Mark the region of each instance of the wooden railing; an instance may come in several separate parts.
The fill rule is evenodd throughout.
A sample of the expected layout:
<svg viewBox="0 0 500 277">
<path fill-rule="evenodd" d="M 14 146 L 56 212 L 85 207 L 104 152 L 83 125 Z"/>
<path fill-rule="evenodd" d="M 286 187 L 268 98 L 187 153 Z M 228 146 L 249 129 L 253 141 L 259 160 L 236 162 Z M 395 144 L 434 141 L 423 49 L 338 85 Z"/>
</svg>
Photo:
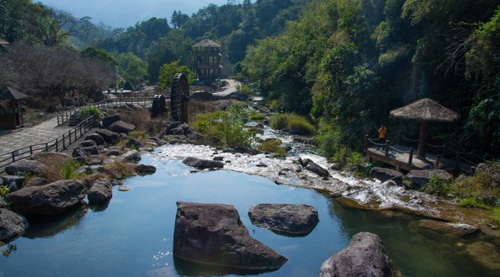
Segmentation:
<svg viewBox="0 0 500 277">
<path fill-rule="evenodd" d="M 84 107 L 96 107 L 101 109 L 105 107 L 114 106 L 118 105 L 119 106 L 127 104 L 141 104 L 146 105 L 155 97 L 146 97 L 122 97 L 112 98 L 80 107 L 76 107 L 72 109 L 65 111 L 59 113 L 57 117 L 57 126 L 61 126 L 69 122 L 71 116 Z"/>
<path fill-rule="evenodd" d="M 36 144 L 20 148 L 10 152 L 2 154 L 0 154 L 0 173 L 5 173 L 4 167 L 19 160 L 27 159 L 32 156 L 36 153 L 45 152 L 52 152 L 50 151 L 60 152 L 65 150 L 72 144 L 85 135 L 89 130 L 93 128 L 94 122 L 94 116 L 86 119 L 76 126 L 55 139 L 44 143 Z"/>
</svg>

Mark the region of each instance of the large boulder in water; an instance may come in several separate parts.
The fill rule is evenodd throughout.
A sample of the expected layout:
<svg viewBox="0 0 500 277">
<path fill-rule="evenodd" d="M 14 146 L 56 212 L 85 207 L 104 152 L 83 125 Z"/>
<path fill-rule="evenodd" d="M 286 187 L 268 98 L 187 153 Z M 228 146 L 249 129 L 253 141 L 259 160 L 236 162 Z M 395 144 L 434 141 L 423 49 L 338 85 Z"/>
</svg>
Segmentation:
<svg viewBox="0 0 500 277">
<path fill-rule="evenodd" d="M 112 187 L 113 187 L 110 181 L 106 179 L 97 179 L 93 184 L 91 188 L 89 189 L 88 194 L 88 199 L 90 204 L 99 204 L 108 201 L 112 198 Z"/>
<path fill-rule="evenodd" d="M 276 204 L 258 204 L 249 210 L 248 214 L 253 224 L 258 225 L 256 226 L 267 228 L 276 233 L 292 236 L 304 236 L 310 233 L 315 227 L 319 221 L 317 210 L 313 207 L 308 205 Z"/>
<path fill-rule="evenodd" d="M 204 160 L 192 157 L 189 157 L 185 159 L 184 158 L 183 163 L 187 165 L 194 167 L 198 169 L 219 168 L 223 168 L 224 164 L 223 163 L 219 161 L 209 160 Z"/>
<path fill-rule="evenodd" d="M 237 210 L 231 205 L 177 202 L 178 207 L 175 224 L 173 253 L 175 257 L 183 260 L 205 264 L 221 266 L 246 270 L 265 271 L 277 270 L 288 260 L 260 242 L 252 238 L 242 223 Z"/>
<path fill-rule="evenodd" d="M 7 242 L 20 236 L 24 234 L 29 225 L 27 220 L 23 217 L 7 209 L 1 208 L 0 211 L 0 242 Z"/>
<path fill-rule="evenodd" d="M 320 176 L 324 178 L 328 178 L 330 175 L 328 171 L 328 170 L 325 169 L 312 161 L 309 161 L 305 167 L 308 170 L 315 173 Z"/>
<path fill-rule="evenodd" d="M 9 175 L 23 175 L 40 176 L 44 176 L 46 168 L 45 165 L 38 161 L 34 160 L 20 160 L 9 165 L 5 166 L 5 172 Z"/>
<path fill-rule="evenodd" d="M 27 215 L 53 215 L 63 213 L 78 204 L 84 199 L 87 191 L 85 187 L 81 182 L 74 180 L 60 180 L 44 186 L 30 187 L 23 188 L 15 192 L 7 194 L 5 198 L 8 202 L 11 202 L 11 208 L 14 210 Z"/>
<path fill-rule="evenodd" d="M 379 236 L 371 233 L 363 232 L 353 236 L 348 246 L 339 252 L 333 255 L 323 263 L 320 272 L 320 277 L 347 276 L 359 276 L 382 277 L 387 277 L 397 275 L 393 271 L 392 264 L 387 254 Z"/>
<path fill-rule="evenodd" d="M 374 178 L 379 180 L 382 182 L 388 181 L 389 180 L 393 180 L 396 184 L 401 185 L 402 185 L 403 181 L 403 174 L 400 172 L 392 169 L 377 167 L 375 167 L 370 170 L 369 175 L 370 178 Z"/>
</svg>

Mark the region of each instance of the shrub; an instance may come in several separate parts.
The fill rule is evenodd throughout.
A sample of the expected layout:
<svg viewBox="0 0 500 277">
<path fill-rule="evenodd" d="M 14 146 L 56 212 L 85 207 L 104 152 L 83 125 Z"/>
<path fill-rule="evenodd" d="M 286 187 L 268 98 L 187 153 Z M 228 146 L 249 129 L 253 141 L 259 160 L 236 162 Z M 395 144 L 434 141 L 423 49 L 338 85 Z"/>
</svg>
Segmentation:
<svg viewBox="0 0 500 277">
<path fill-rule="evenodd" d="M 492 185 L 493 183 L 492 176 L 486 172 L 478 172 L 472 176 L 461 176 L 454 181 L 451 185 L 450 193 L 451 193 L 462 198 L 471 198 L 476 199 L 482 202 L 487 205 L 494 205 L 495 201 L 500 197 L 500 188 Z"/>
<path fill-rule="evenodd" d="M 8 187 L 6 186 L 0 186 L 0 196 L 2 196 L 2 197 L 9 193 L 10 191 Z"/>
<path fill-rule="evenodd" d="M 197 115 L 195 120 L 192 125 L 194 129 L 211 139 L 214 139 L 224 146 L 229 147 L 246 146 L 250 146 L 252 139 L 250 132 L 248 132 L 244 126 L 244 122 L 248 121 L 249 115 L 248 109 L 244 109 L 242 105 L 239 104 L 230 106 L 226 111 L 218 111 Z"/>
<path fill-rule="evenodd" d="M 92 116 L 94 116 L 95 120 L 98 120 L 101 116 L 102 114 L 100 110 L 96 107 L 84 107 L 80 109 L 81 118 L 84 120 Z"/>
<path fill-rule="evenodd" d="M 495 209 L 494 207 L 492 218 L 495 222 L 495 223 L 500 225 L 500 207 L 496 207 Z"/>
<path fill-rule="evenodd" d="M 472 208 L 476 208 L 489 209 L 490 207 L 483 202 L 485 201 L 475 198 L 463 198 L 459 203 L 460 206 L 465 207 Z"/>
<path fill-rule="evenodd" d="M 315 129 L 313 125 L 308 122 L 306 118 L 298 115 L 288 113 L 279 114 L 275 115 L 271 118 L 271 123 L 270 121 L 271 128 L 278 130 L 282 130 L 287 131 L 294 134 L 305 135 L 309 135 L 313 134 Z"/>
<path fill-rule="evenodd" d="M 281 141 L 278 139 L 269 139 L 267 140 L 262 142 L 260 146 L 259 145 L 259 150 L 263 152 L 269 152 L 278 154 L 280 156 L 284 156 L 288 148 L 281 146 Z"/>
<path fill-rule="evenodd" d="M 432 176 L 426 186 L 422 188 L 422 191 L 427 193 L 445 197 L 450 193 L 451 188 L 449 182 L 436 176 Z"/>
<path fill-rule="evenodd" d="M 260 113 L 261 112 L 256 111 L 252 111 L 249 119 L 253 121 L 265 120 L 263 119 L 265 119 L 265 115 Z"/>
</svg>

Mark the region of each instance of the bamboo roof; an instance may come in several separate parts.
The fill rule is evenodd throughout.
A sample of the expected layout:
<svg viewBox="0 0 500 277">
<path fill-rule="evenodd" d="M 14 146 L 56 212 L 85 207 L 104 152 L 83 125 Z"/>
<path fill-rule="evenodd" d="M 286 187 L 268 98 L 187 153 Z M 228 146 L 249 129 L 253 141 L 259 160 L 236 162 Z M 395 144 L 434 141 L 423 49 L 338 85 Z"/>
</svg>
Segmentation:
<svg viewBox="0 0 500 277">
<path fill-rule="evenodd" d="M 192 46 L 195 47 L 215 47 L 220 48 L 220 45 L 213 41 L 209 39 L 205 39 Z"/>
<path fill-rule="evenodd" d="M 451 110 L 428 98 L 424 98 L 406 106 L 401 108 L 396 109 L 390 112 L 391 117 L 410 119 L 413 119 L 423 121 L 433 121 L 450 122 L 459 118 L 458 114 Z"/>
</svg>

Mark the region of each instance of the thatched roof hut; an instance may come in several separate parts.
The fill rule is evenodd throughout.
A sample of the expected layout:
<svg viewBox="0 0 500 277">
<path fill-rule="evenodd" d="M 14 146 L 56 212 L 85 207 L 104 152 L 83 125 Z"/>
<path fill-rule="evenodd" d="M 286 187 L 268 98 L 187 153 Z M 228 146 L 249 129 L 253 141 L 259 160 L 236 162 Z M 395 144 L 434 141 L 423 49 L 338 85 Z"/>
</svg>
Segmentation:
<svg viewBox="0 0 500 277">
<path fill-rule="evenodd" d="M 391 111 L 390 115 L 397 118 L 401 118 L 417 120 L 424 121 L 430 121 L 449 122 L 458 119 L 458 114 L 451 110 L 430 99 L 426 98 L 417 101 L 404 107 Z"/>
<path fill-rule="evenodd" d="M 417 158 L 425 158 L 427 134 L 427 128 L 428 122 L 434 121 L 437 122 L 450 122 L 459 118 L 458 114 L 451 110 L 430 99 L 426 98 L 417 101 L 404 107 L 391 111 L 390 114 L 392 117 L 409 119 L 421 121 L 419 143 Z"/>
</svg>

